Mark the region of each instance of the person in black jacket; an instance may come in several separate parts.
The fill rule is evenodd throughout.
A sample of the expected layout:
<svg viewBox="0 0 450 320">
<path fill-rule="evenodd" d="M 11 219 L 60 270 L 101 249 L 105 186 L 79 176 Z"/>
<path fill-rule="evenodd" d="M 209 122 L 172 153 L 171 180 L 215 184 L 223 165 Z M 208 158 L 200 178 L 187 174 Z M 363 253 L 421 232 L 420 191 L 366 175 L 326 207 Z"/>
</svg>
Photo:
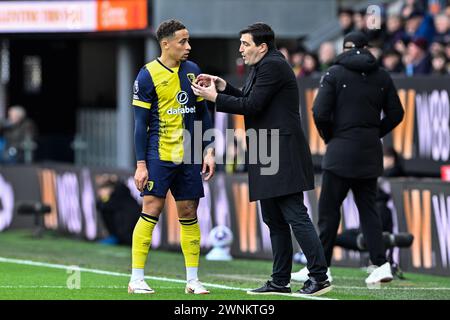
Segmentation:
<svg viewBox="0 0 450 320">
<path fill-rule="evenodd" d="M 375 57 L 366 49 L 368 42 L 366 35 L 361 32 L 351 32 L 344 39 L 344 52 L 336 58 L 336 62 L 322 77 L 319 90 L 313 106 L 313 117 L 319 133 L 327 145 L 327 150 L 322 162 L 322 189 L 319 201 L 319 224 L 320 238 L 324 248 L 328 266 L 330 267 L 333 249 L 340 220 L 340 207 L 349 190 L 353 192 L 360 216 L 361 226 L 372 263 L 378 266 L 365 281 L 369 285 L 392 280 L 391 268 L 386 259 L 385 250 L 382 239 L 382 229 L 380 216 L 376 209 L 377 179 L 383 172 L 383 156 L 381 139 L 401 122 L 404 112 L 395 87 L 389 74 L 378 66 Z"/>
<path fill-rule="evenodd" d="M 376 202 L 376 209 L 380 216 L 382 226 L 384 246 L 387 250 L 388 260 L 392 265 L 392 270 L 398 278 L 402 278 L 402 272 L 399 266 L 393 260 L 393 248 L 397 247 L 402 248 L 410 247 L 414 239 L 412 234 L 405 232 L 394 232 L 393 212 L 389 203 L 392 199 L 390 188 L 386 188 L 385 178 L 400 177 L 405 175 L 402 167 L 402 163 L 400 157 L 393 147 L 383 146 L 383 163 L 384 169 L 382 177 L 378 179 Z M 335 245 L 345 249 L 358 251 L 367 252 L 367 245 L 360 227 L 343 230 L 336 238 Z M 298 281 L 303 281 L 303 270 L 291 274 L 291 280 Z M 294 261 L 304 264 L 304 255 L 300 250 L 294 257 Z"/>
<path fill-rule="evenodd" d="M 272 279 L 260 288 L 247 292 L 253 294 L 292 292 L 289 285 L 292 265 L 293 252 L 290 226 L 307 257 L 310 276 L 299 293 L 318 295 L 330 291 L 331 287 L 326 275 L 327 268 L 322 246 L 303 202 L 303 191 L 314 189 L 314 180 L 311 154 L 302 130 L 299 112 L 299 99 L 297 83 L 294 73 L 282 54 L 274 48 L 274 33 L 268 24 L 256 23 L 241 31 L 241 40 L 240 52 L 246 64 L 252 66 L 250 74 L 242 91 L 235 88 L 221 78 L 209 75 L 201 75 L 197 77 L 198 83 L 193 85 L 194 93 L 216 104 L 217 111 L 244 115 L 245 123 L 249 141 L 250 131 L 256 132 L 256 142 L 247 144 L 249 151 L 249 179 L 250 201 L 260 200 L 263 218 L 270 230 L 274 261 Z M 264 152 L 251 152 L 265 143 L 273 161 L 268 168 L 261 156 Z M 252 159 L 252 153 L 257 155 L 257 159 Z"/>
<path fill-rule="evenodd" d="M 136 213 L 140 211 L 140 205 L 132 196 L 128 187 L 114 175 L 102 175 L 97 178 L 97 208 L 101 215 L 104 224 L 108 232 L 109 237 L 105 238 L 101 242 L 105 244 L 116 244 L 131 245 L 134 227 L 140 216 Z"/>
</svg>

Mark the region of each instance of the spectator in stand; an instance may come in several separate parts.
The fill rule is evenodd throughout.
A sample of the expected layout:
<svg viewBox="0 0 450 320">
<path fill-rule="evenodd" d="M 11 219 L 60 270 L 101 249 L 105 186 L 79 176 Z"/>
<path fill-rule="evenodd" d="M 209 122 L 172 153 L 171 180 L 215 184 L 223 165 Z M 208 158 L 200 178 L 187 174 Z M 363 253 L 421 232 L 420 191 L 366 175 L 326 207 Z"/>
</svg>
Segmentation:
<svg viewBox="0 0 450 320">
<path fill-rule="evenodd" d="M 306 53 L 303 59 L 302 69 L 300 75 L 299 73 L 299 77 L 304 77 L 317 75 L 319 72 L 319 64 L 318 59 L 316 55 L 312 53 Z"/>
<path fill-rule="evenodd" d="M 415 37 L 416 34 L 423 20 L 423 13 L 419 11 L 413 11 L 409 16 L 405 18 L 405 34 L 406 32 L 405 38 L 407 41 Z"/>
<path fill-rule="evenodd" d="M 318 54 L 319 66 L 320 71 L 324 71 L 328 69 L 332 64 L 336 56 L 336 51 L 333 43 L 331 42 L 325 42 L 320 45 Z"/>
<path fill-rule="evenodd" d="M 377 59 L 379 63 L 391 73 L 405 73 L 410 76 L 419 74 L 423 75 L 430 74 L 448 74 L 448 64 L 450 60 L 450 6 L 446 0 L 433 1 L 423 0 L 403 0 L 393 4 L 389 3 L 382 8 L 381 14 L 389 13 L 388 17 L 384 19 L 387 23 L 381 25 L 381 29 L 373 30 L 368 30 L 367 22 L 370 17 L 365 10 L 354 11 L 350 8 L 340 8 L 338 14 L 341 31 L 344 35 L 353 30 L 358 30 L 363 32 L 368 36 L 371 52 Z M 318 51 L 319 71 L 325 71 L 334 60 L 327 58 L 332 55 L 333 50 L 329 42 L 322 44 Z M 343 36 L 334 42 L 335 49 L 341 47 Z M 309 72 L 304 70 L 297 73 L 303 76 Z"/>
<path fill-rule="evenodd" d="M 341 37 L 336 40 L 335 43 L 335 49 L 336 51 L 341 50 L 341 49 L 343 45 L 344 36 L 349 33 L 353 31 L 355 28 L 354 24 L 353 19 L 354 10 L 350 8 L 346 8 L 342 7 L 338 9 L 338 19 L 340 27 L 341 33 Z"/>
<path fill-rule="evenodd" d="M 448 75 L 448 60 L 445 55 L 441 53 L 437 55 L 432 58 L 432 74 L 435 75 Z"/>
<path fill-rule="evenodd" d="M 446 6 L 447 5 L 449 4 L 448 0 L 427 0 L 428 8 L 427 10 L 433 15 L 435 15 L 444 10 Z"/>
<path fill-rule="evenodd" d="M 445 54 L 448 60 L 449 59 L 450 61 L 450 42 L 446 44 L 445 50 Z"/>
<path fill-rule="evenodd" d="M 382 67 L 384 67 L 388 72 L 393 73 L 403 73 L 404 71 L 404 67 L 402 64 L 402 58 L 399 52 L 398 52 L 394 49 L 392 49 L 385 52 L 382 57 Z"/>
<path fill-rule="evenodd" d="M 299 77 L 302 73 L 302 67 L 305 54 L 305 52 L 303 49 L 299 48 L 294 52 L 292 53 L 291 58 L 291 63 L 293 71 L 296 77 Z"/>
<path fill-rule="evenodd" d="M 278 50 L 282 53 L 286 60 L 286 61 L 290 62 L 290 57 L 289 50 L 285 47 L 280 47 Z"/>
<path fill-rule="evenodd" d="M 443 43 L 449 43 L 450 41 L 450 19 L 445 13 L 441 13 L 437 15 L 436 15 L 434 20 L 436 32 L 434 37 L 434 41 L 436 42 Z"/>
<path fill-rule="evenodd" d="M 0 154 L 0 163 L 22 163 L 26 160 L 26 151 L 32 152 L 32 150 L 36 147 L 35 142 L 37 131 L 35 123 L 31 119 L 27 118 L 26 110 L 21 106 L 17 105 L 15 106 L 11 106 L 8 111 L 8 118 L 4 121 L 0 121 L 0 136 L 3 136 L 4 140 L 4 147 L 3 154 Z M 32 159 L 28 159 L 30 162 Z"/>
<path fill-rule="evenodd" d="M 402 55 L 403 58 L 405 56 L 407 51 L 407 47 L 408 41 L 404 40 L 406 39 L 404 38 L 395 42 L 394 47 L 394 49 Z"/>
<path fill-rule="evenodd" d="M 426 4 L 427 0 L 422 1 L 414 0 L 406 0 L 401 10 L 402 18 L 406 19 L 415 11 L 425 11 L 426 7 Z"/>
<path fill-rule="evenodd" d="M 355 11 L 353 15 L 353 19 L 354 29 L 358 31 L 364 31 L 364 30 L 366 27 L 366 19 L 365 14 L 366 16 L 366 11 L 365 9 L 361 9 L 363 10 Z"/>
<path fill-rule="evenodd" d="M 340 8 L 338 13 L 338 17 L 340 26 L 342 33 L 342 35 L 345 35 L 349 33 L 354 30 L 353 16 L 354 12 L 352 9 L 348 8 Z"/>
<path fill-rule="evenodd" d="M 384 50 L 389 50 L 394 48 L 396 42 L 404 38 L 405 34 L 403 25 L 403 21 L 399 15 L 389 15 L 386 22 L 386 36 L 384 46 L 383 45 Z"/>
<path fill-rule="evenodd" d="M 431 54 L 433 57 L 440 54 L 444 54 L 445 56 L 445 43 L 437 42 L 439 41 L 435 41 L 430 45 L 430 49 L 429 50 Z"/>
<path fill-rule="evenodd" d="M 430 44 L 433 40 L 435 32 L 434 24 L 434 20 L 432 16 L 421 11 L 413 11 L 407 19 L 405 24 L 406 40 L 409 41 L 416 38 L 421 37 L 425 38 Z"/>
<path fill-rule="evenodd" d="M 420 75 L 428 75 L 431 71 L 431 59 L 430 55 L 427 51 L 427 42 L 425 38 L 418 38 L 411 41 L 408 45 L 406 55 L 403 62 L 404 62 L 407 76 Z"/>
</svg>

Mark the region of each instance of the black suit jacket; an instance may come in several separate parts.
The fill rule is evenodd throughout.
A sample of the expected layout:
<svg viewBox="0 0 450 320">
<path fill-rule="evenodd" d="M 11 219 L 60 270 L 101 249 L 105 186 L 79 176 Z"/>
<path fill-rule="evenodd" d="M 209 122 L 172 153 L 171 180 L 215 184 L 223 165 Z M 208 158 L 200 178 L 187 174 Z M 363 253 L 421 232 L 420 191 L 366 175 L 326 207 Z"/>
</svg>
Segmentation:
<svg viewBox="0 0 450 320">
<path fill-rule="evenodd" d="M 218 94 L 216 101 L 217 111 L 244 115 L 246 130 L 254 129 L 258 134 L 262 128 L 267 130 L 267 135 L 256 135 L 257 139 L 252 141 L 251 134 L 247 136 L 247 145 L 249 151 L 258 146 L 258 151 L 262 144 L 266 143 L 268 152 L 262 152 L 263 156 L 268 153 L 271 157 L 278 156 L 278 171 L 272 175 L 263 175 L 261 169 L 271 167 L 258 153 L 255 163 L 248 163 L 250 197 L 251 201 L 276 197 L 312 189 L 314 188 L 314 178 L 311 154 L 302 129 L 299 111 L 299 94 L 296 78 L 290 66 L 279 51 L 270 50 L 252 69 L 244 87 L 242 91 L 235 88 L 228 84 L 223 92 Z M 279 141 L 279 151 L 277 156 L 272 145 L 272 136 Z M 247 159 L 252 160 L 252 152 L 247 152 Z"/>
</svg>

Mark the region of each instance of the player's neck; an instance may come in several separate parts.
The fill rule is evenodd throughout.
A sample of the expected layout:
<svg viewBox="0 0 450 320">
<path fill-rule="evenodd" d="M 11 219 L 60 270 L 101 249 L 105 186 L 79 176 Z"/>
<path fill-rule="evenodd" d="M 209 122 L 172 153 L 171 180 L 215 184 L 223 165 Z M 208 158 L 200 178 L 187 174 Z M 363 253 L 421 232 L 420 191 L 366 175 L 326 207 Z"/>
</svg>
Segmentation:
<svg viewBox="0 0 450 320">
<path fill-rule="evenodd" d="M 180 63 L 180 61 L 175 60 L 171 58 L 170 57 L 163 54 L 160 54 L 162 55 L 158 58 L 163 65 L 169 68 L 174 68 L 179 67 Z"/>
</svg>

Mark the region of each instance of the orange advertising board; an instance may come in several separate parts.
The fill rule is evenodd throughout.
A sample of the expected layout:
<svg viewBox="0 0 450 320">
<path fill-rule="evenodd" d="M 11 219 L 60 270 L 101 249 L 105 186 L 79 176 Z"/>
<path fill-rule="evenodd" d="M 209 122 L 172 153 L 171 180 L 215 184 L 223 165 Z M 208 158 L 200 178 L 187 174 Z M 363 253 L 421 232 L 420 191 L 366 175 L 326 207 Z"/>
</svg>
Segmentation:
<svg viewBox="0 0 450 320">
<path fill-rule="evenodd" d="M 132 1 L 128 0 L 98 0 L 97 9 L 97 31 L 127 30 L 136 29 L 143 29 L 147 27 L 147 0 L 136 0 Z"/>
</svg>

